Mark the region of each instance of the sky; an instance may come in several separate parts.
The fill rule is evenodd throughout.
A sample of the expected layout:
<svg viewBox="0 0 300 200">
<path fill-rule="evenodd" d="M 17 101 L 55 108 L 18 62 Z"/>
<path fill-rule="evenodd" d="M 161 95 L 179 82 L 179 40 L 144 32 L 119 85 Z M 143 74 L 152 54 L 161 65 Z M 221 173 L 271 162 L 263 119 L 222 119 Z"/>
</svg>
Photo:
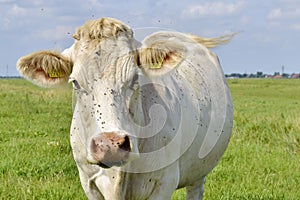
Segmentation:
<svg viewBox="0 0 300 200">
<path fill-rule="evenodd" d="M 218 56 L 225 73 L 255 73 L 259 71 L 266 73 L 282 72 L 283 65 L 285 73 L 300 73 L 300 0 L 294 0 L 192 0 L 181 1 L 177 0 L 129 0 L 51 0 L 0 0 L 0 76 L 17 76 L 16 63 L 18 58 L 34 51 L 43 50 L 62 50 L 72 45 L 74 41 L 72 35 L 77 27 L 83 25 L 85 21 L 105 17 L 112 17 L 122 21 L 133 29 L 136 37 L 141 40 L 145 35 L 145 30 L 150 33 L 154 30 L 169 30 L 195 34 L 204 37 L 214 37 L 235 32 L 239 32 L 229 44 L 212 49 Z"/>
</svg>

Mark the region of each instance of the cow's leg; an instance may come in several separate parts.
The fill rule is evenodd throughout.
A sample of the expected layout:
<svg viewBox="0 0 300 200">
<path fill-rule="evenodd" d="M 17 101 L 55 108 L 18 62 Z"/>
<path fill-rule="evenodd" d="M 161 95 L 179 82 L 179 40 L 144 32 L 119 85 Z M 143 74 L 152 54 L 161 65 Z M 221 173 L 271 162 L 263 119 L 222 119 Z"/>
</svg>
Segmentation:
<svg viewBox="0 0 300 200">
<path fill-rule="evenodd" d="M 160 181 L 156 183 L 156 187 L 153 191 L 149 200 L 164 200 L 171 199 L 173 193 L 176 189 L 178 185 L 179 179 L 179 167 L 177 162 L 172 165 L 162 170 L 162 172 L 161 172 L 163 175 L 160 180 Z"/>
<path fill-rule="evenodd" d="M 202 200 L 204 192 L 204 190 L 205 176 L 204 178 L 190 186 L 187 186 L 186 189 L 186 200 Z"/>
</svg>

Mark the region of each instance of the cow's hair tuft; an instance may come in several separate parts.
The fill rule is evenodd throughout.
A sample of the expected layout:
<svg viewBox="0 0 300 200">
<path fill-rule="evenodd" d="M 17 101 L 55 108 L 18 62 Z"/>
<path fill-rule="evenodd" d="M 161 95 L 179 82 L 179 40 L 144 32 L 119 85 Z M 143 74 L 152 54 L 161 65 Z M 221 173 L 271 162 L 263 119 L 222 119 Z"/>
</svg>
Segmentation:
<svg viewBox="0 0 300 200">
<path fill-rule="evenodd" d="M 73 36 L 74 39 L 78 40 L 82 39 L 91 40 L 97 39 L 100 40 L 105 38 L 114 37 L 118 36 L 120 33 L 124 33 L 128 34 L 129 37 L 133 37 L 133 33 L 131 29 L 120 21 L 110 18 L 102 18 L 100 19 L 87 21 L 84 25 L 78 28 Z"/>
</svg>

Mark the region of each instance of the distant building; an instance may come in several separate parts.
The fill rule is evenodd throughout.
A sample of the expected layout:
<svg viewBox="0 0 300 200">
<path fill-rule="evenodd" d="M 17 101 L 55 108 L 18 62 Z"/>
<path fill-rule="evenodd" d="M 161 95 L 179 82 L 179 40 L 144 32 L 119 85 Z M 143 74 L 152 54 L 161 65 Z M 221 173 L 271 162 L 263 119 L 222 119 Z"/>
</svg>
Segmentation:
<svg viewBox="0 0 300 200">
<path fill-rule="evenodd" d="M 295 79 L 300 78 L 300 74 L 292 74 L 290 78 Z"/>
<path fill-rule="evenodd" d="M 282 75 L 276 75 L 272 77 L 275 79 L 279 79 L 283 78 Z"/>
</svg>

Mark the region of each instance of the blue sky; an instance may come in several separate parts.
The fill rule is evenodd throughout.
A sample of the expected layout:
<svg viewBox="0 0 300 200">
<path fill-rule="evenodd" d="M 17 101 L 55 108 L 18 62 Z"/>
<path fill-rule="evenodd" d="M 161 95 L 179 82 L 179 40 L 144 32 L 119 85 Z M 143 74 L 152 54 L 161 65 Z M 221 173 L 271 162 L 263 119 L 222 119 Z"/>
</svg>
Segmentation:
<svg viewBox="0 0 300 200">
<path fill-rule="evenodd" d="M 225 73 L 237 72 L 242 73 L 254 73 L 261 71 L 268 73 L 280 72 L 283 65 L 286 73 L 300 72 L 300 0 L 208 0 L 188 0 L 184 1 L 174 0 L 123 0 L 99 1 L 95 0 L 66 0 L 62 1 L 56 0 L 47 1 L 37 0 L 0 0 L 0 75 L 18 75 L 15 65 L 18 58 L 34 51 L 47 49 L 51 50 L 56 49 L 62 50 L 73 43 L 72 33 L 87 20 L 103 17 L 112 17 L 120 20 L 127 24 L 134 30 L 137 37 L 142 37 L 141 30 L 150 29 L 167 29 L 196 34 L 205 37 L 213 37 L 234 32 L 241 32 L 229 44 L 212 50 L 218 54 Z"/>
</svg>

